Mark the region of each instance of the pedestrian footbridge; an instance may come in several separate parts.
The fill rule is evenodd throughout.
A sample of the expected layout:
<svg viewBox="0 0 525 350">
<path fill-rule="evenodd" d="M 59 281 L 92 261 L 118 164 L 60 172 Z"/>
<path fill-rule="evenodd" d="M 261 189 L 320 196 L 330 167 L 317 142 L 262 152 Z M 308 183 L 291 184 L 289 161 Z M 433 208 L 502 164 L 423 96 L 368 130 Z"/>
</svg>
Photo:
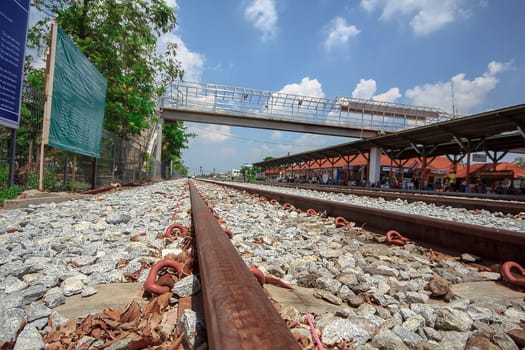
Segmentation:
<svg viewBox="0 0 525 350">
<path fill-rule="evenodd" d="M 211 124 L 218 124 L 245 127 L 359 138 L 366 138 L 452 119 L 452 115 L 439 109 L 344 97 L 337 97 L 333 99 L 298 95 L 247 88 L 226 86 L 199 82 L 189 82 L 181 81 L 170 87 L 161 104 L 161 116 L 166 122 L 183 121 Z"/>
</svg>

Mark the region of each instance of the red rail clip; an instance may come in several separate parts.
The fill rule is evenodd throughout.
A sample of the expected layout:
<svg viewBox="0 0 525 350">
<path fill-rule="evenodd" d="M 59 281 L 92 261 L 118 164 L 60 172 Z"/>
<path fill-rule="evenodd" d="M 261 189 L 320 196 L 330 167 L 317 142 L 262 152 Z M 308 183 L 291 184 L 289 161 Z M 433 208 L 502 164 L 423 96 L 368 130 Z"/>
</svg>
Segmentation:
<svg viewBox="0 0 525 350">
<path fill-rule="evenodd" d="M 160 294 L 170 291 L 170 286 L 160 285 L 157 282 L 157 276 L 160 270 L 166 267 L 172 268 L 176 270 L 179 278 L 183 275 L 182 268 L 182 264 L 176 261 L 172 260 L 160 260 L 151 268 L 147 278 L 143 285 L 145 290 L 151 293 Z"/>
<path fill-rule="evenodd" d="M 389 230 L 386 235 L 386 240 L 387 242 L 395 245 L 402 246 L 409 242 L 409 239 L 403 236 L 398 232 L 394 230 Z"/>
<path fill-rule="evenodd" d="M 505 279 L 509 282 L 513 284 L 518 286 L 525 287 L 525 269 L 521 265 L 517 263 L 512 261 L 508 261 L 503 264 L 501 268 L 501 272 Z M 517 270 L 518 273 L 513 273 L 513 270 Z"/>
<path fill-rule="evenodd" d="M 188 230 L 184 225 L 180 224 L 172 224 L 167 227 L 164 236 L 169 238 L 173 237 L 188 236 Z M 174 231 L 176 232 L 178 233 L 174 233 Z"/>
<path fill-rule="evenodd" d="M 344 227 L 348 227 L 350 223 L 350 222 L 343 217 L 339 217 L 341 216 L 334 218 L 334 223 L 338 229 L 339 228 Z"/>
</svg>

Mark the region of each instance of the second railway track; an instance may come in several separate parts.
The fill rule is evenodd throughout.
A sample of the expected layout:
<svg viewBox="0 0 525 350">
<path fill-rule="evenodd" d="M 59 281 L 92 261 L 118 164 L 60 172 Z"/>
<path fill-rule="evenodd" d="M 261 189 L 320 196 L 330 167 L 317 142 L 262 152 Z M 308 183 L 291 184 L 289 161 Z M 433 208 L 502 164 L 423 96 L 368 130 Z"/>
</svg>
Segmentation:
<svg viewBox="0 0 525 350">
<path fill-rule="evenodd" d="M 470 252 L 491 260 L 502 262 L 509 260 L 517 261 L 521 264 L 525 263 L 525 232 L 519 232 L 501 228 L 489 227 L 445 220 L 387 210 L 366 207 L 361 205 L 353 205 L 334 200 L 317 198 L 298 193 L 278 191 L 266 186 L 245 186 L 232 183 L 223 183 L 223 185 L 263 196 L 269 200 L 274 199 L 281 203 L 290 203 L 296 207 L 305 210 L 310 208 L 333 217 L 343 217 L 377 233 L 385 233 L 390 230 L 396 230 L 416 241 L 439 246 L 443 248 L 461 252 Z"/>
<path fill-rule="evenodd" d="M 473 193 L 447 192 L 417 191 L 399 190 L 393 189 L 391 190 L 379 189 L 352 188 L 341 186 L 300 184 L 272 183 L 273 187 L 300 188 L 304 189 L 330 193 L 339 193 L 374 198 L 383 198 L 387 200 L 404 200 L 410 203 L 415 202 L 421 202 L 432 203 L 439 206 L 447 206 L 472 210 L 485 210 L 491 212 L 498 212 L 515 215 L 525 212 L 525 196 L 521 195 L 504 195 Z"/>
</svg>

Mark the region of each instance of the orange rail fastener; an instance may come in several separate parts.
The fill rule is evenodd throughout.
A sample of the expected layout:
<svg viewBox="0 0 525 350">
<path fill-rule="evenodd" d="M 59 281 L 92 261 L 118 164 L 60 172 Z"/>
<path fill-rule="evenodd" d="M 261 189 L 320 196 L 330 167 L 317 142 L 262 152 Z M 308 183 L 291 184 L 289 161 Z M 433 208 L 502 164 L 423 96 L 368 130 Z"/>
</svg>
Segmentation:
<svg viewBox="0 0 525 350">
<path fill-rule="evenodd" d="M 334 219 L 334 224 L 339 228 L 344 227 L 348 227 L 350 223 L 350 222 L 343 217 L 339 216 Z"/>
<path fill-rule="evenodd" d="M 316 210 L 311 208 L 310 208 L 306 210 L 306 215 L 309 216 L 313 216 L 318 214 Z"/>
<path fill-rule="evenodd" d="M 387 242 L 395 245 L 402 246 L 409 242 L 409 239 L 403 236 L 398 232 L 394 230 L 389 230 L 386 235 L 386 240 Z"/>
<path fill-rule="evenodd" d="M 288 210 L 292 208 L 293 207 L 292 204 L 288 203 L 284 203 L 282 207 L 284 208 L 282 209 Z"/>
<path fill-rule="evenodd" d="M 169 267 L 175 269 L 178 273 L 178 277 L 182 276 L 183 272 L 182 271 L 182 264 L 176 261 L 172 260 L 160 260 L 154 265 L 153 265 L 143 286 L 145 290 L 151 293 L 160 294 L 170 291 L 171 288 L 167 286 L 157 284 L 157 276 L 159 272 L 162 268 Z"/>
<path fill-rule="evenodd" d="M 178 224 L 172 224 L 168 226 L 165 232 L 164 236 L 169 238 L 173 237 L 188 236 L 188 230 L 184 225 L 180 224 L 176 223 Z M 178 233 L 174 233 L 174 231 L 177 232 L 178 230 Z"/>
<path fill-rule="evenodd" d="M 505 279 L 512 284 L 520 286 L 525 288 L 525 269 L 519 264 L 512 261 L 508 261 L 503 264 L 501 268 L 501 272 Z M 514 273 L 513 270 L 517 270 L 518 273 Z"/>
<path fill-rule="evenodd" d="M 289 284 L 271 275 L 265 275 L 261 270 L 256 267 L 250 267 L 249 271 L 250 270 L 261 286 L 262 286 L 266 283 L 282 287 L 289 289 L 293 289 L 293 287 Z"/>
</svg>

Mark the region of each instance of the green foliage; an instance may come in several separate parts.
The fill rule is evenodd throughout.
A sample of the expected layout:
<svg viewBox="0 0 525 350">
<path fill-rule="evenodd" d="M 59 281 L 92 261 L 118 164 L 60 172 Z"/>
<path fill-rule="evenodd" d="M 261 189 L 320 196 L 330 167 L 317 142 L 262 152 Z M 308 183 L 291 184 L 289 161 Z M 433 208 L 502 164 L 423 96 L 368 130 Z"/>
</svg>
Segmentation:
<svg viewBox="0 0 525 350">
<path fill-rule="evenodd" d="M 18 186 L 7 187 L 8 179 L 9 166 L 6 164 L 0 164 L 0 205 L 3 205 L 4 200 L 13 199 L 17 197 L 20 192 Z"/>
<path fill-rule="evenodd" d="M 26 178 L 25 184 L 25 188 L 28 189 L 38 189 L 39 187 L 39 174 L 37 173 L 29 173 Z"/>
<path fill-rule="evenodd" d="M 145 165 L 144 166 L 144 171 L 150 175 L 154 167 L 154 160 L 148 153 L 144 153 L 143 156 Z"/>
<path fill-rule="evenodd" d="M 0 188 L 0 205 L 4 205 L 3 204 L 5 200 L 14 199 L 17 197 L 20 192 L 20 191 L 17 185 L 9 187 L 4 188 Z"/>
<path fill-rule="evenodd" d="M 162 135 L 163 140 L 162 143 L 162 162 L 164 166 L 168 165 L 172 162 L 176 171 L 182 175 L 187 175 L 187 170 L 184 166 L 181 159 L 181 150 L 187 148 L 187 143 L 189 139 L 196 136 L 194 133 L 186 133 L 186 128 L 181 121 L 174 122 L 174 123 L 164 124 Z"/>
<path fill-rule="evenodd" d="M 262 172 L 262 168 L 257 166 L 245 166 L 241 167 L 240 172 L 243 176 L 245 181 L 250 182 L 252 182 L 256 180 L 261 172 Z"/>
<path fill-rule="evenodd" d="M 188 170 L 181 159 L 176 159 L 173 163 L 173 170 L 178 173 L 182 176 L 187 176 L 188 174 Z"/>
<path fill-rule="evenodd" d="M 7 187 L 9 171 L 9 165 L 7 164 L 0 164 L 0 189 L 3 188 Z"/>
<path fill-rule="evenodd" d="M 57 181 L 55 172 L 51 169 L 47 169 L 44 173 L 43 184 L 44 189 L 47 190 L 52 191 L 50 192 L 56 191 L 60 188 L 57 187 Z"/>
</svg>

